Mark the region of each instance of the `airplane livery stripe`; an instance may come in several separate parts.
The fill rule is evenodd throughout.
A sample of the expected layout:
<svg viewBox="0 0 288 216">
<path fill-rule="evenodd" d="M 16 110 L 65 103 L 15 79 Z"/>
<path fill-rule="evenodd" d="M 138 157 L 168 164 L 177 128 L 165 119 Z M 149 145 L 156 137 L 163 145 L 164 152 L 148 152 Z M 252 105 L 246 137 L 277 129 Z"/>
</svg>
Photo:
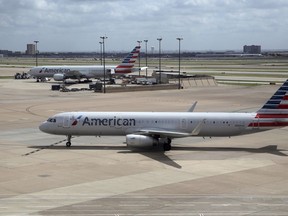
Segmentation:
<svg viewBox="0 0 288 216">
<path fill-rule="evenodd" d="M 132 68 L 134 66 L 132 65 L 120 65 L 115 68 L 119 69 L 124 68 L 125 69 Z"/>
<path fill-rule="evenodd" d="M 277 108 L 280 109 L 288 109 L 288 104 L 279 104 Z"/>
<path fill-rule="evenodd" d="M 288 100 L 288 96 L 286 95 L 282 95 L 284 96 L 274 96 L 269 99 L 270 100 Z"/>
<path fill-rule="evenodd" d="M 121 65 L 124 64 L 131 63 L 135 63 L 136 60 L 128 60 L 130 59 L 123 61 Z"/>
<path fill-rule="evenodd" d="M 271 104 L 280 104 L 281 100 L 270 100 L 266 103 L 270 105 Z"/>
<path fill-rule="evenodd" d="M 266 104 L 261 108 L 266 110 L 267 109 L 277 109 L 278 108 L 278 104 Z"/>
<path fill-rule="evenodd" d="M 136 61 L 139 55 L 141 46 L 137 46 L 130 52 L 118 66 L 116 66 L 115 71 L 115 73 L 119 74 L 130 73 L 131 73 L 132 70 L 131 70 L 134 66 L 134 64 Z"/>
<path fill-rule="evenodd" d="M 287 96 L 288 90 L 288 81 L 287 79 L 284 83 L 274 94 L 263 106 L 257 113 L 262 113 L 271 112 L 268 114 L 283 114 L 283 112 L 287 113 L 288 107 L 288 94 Z"/>
<path fill-rule="evenodd" d="M 134 48 L 131 53 L 128 54 L 121 63 L 121 64 L 116 67 L 117 71 L 115 70 L 116 73 L 119 73 L 119 68 L 122 68 L 129 69 L 133 67 L 135 62 L 136 61 L 138 57 L 140 52 L 140 48 L 142 47 L 138 46 Z M 132 71 L 130 70 L 121 70 L 121 73 L 129 73 Z"/>
<path fill-rule="evenodd" d="M 283 127 L 288 126 L 288 122 L 254 122 L 252 123 L 251 123 L 247 126 L 250 127 Z"/>
<path fill-rule="evenodd" d="M 257 114 L 255 118 L 288 118 L 288 114 Z"/>
<path fill-rule="evenodd" d="M 279 100 L 279 99 L 282 100 L 282 99 L 285 99 L 285 100 L 288 99 L 288 97 L 287 96 L 284 96 L 284 98 L 283 98 L 283 96 L 276 96 L 275 95 L 271 97 L 271 99 L 270 100 Z M 287 98 L 286 97 L 287 97 Z M 286 98 L 286 99 L 285 99 Z"/>
<path fill-rule="evenodd" d="M 120 69 L 122 70 L 116 70 L 115 73 L 118 74 L 122 74 L 129 73 L 132 71 L 128 69 L 122 69 L 124 70 Z"/>
<path fill-rule="evenodd" d="M 288 100 L 283 100 L 282 99 L 281 104 L 288 104 Z"/>
<path fill-rule="evenodd" d="M 283 86 L 278 90 L 284 91 L 288 91 L 288 87 L 284 86 Z"/>
<path fill-rule="evenodd" d="M 273 109 L 269 108 L 267 109 L 262 109 L 257 112 L 260 114 L 288 114 L 288 109 Z"/>
</svg>

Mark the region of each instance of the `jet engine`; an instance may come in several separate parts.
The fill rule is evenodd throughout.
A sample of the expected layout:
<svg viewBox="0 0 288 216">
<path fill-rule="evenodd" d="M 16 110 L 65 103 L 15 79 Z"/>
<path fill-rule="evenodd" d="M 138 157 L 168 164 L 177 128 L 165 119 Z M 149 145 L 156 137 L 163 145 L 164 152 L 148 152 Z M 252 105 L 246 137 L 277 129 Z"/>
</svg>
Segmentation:
<svg viewBox="0 0 288 216">
<path fill-rule="evenodd" d="M 63 74 L 54 74 L 53 77 L 54 80 L 57 81 L 64 81 L 65 79 L 65 75 Z"/>
<path fill-rule="evenodd" d="M 157 144 L 158 144 L 158 140 L 152 137 L 147 136 L 143 135 L 128 134 L 127 136 L 126 134 L 126 140 L 127 146 L 132 147 L 151 147 Z"/>
</svg>

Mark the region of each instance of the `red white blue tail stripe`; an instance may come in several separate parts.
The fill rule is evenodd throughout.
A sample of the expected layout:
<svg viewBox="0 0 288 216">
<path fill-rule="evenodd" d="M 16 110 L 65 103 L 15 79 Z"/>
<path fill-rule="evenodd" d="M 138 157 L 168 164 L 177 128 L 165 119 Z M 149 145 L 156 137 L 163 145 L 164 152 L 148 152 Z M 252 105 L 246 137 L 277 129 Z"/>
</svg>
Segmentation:
<svg viewBox="0 0 288 216">
<path fill-rule="evenodd" d="M 288 81 L 287 79 L 284 83 L 275 93 L 263 106 L 256 114 L 254 122 L 249 124 L 249 127 L 263 128 L 267 129 L 271 129 L 275 128 L 288 126 Z"/>
<path fill-rule="evenodd" d="M 138 57 L 140 52 L 140 46 L 136 46 L 124 59 L 121 64 L 120 64 L 116 67 L 115 72 L 117 74 L 131 73 L 134 66 L 134 64 Z"/>
</svg>

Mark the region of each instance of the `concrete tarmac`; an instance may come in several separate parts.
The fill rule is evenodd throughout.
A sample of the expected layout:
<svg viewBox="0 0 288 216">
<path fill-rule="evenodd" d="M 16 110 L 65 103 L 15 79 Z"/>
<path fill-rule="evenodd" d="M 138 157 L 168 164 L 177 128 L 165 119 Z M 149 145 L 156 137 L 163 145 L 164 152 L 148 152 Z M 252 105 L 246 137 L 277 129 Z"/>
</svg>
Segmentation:
<svg viewBox="0 0 288 216">
<path fill-rule="evenodd" d="M 287 128 L 279 129 L 261 133 L 229 138 L 186 138 L 173 140 L 171 151 L 165 153 L 158 149 L 128 149 L 124 143 L 126 137 L 76 137 L 72 139 L 72 145 L 69 149 L 65 147 L 65 137 L 45 134 L 38 130 L 39 124 L 53 114 L 65 111 L 187 111 L 194 101 L 199 101 L 195 111 L 216 111 L 249 112 L 258 110 L 280 86 L 258 86 L 254 87 L 236 86 L 224 86 L 198 87 L 180 90 L 169 90 L 105 94 L 90 92 L 66 92 L 51 91 L 51 83 L 37 83 L 32 80 L 0 80 L 1 93 L 0 98 L 0 215 L 162 215 L 206 215 L 288 215 L 288 159 Z"/>
</svg>

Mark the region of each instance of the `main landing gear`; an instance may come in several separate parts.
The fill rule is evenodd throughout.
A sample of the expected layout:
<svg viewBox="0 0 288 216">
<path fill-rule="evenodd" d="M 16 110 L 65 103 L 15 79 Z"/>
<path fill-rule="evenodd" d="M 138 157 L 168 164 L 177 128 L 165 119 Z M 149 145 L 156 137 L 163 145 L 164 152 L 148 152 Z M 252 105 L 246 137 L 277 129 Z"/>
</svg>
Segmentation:
<svg viewBox="0 0 288 216">
<path fill-rule="evenodd" d="M 166 138 L 168 139 L 164 142 L 163 146 L 163 150 L 166 151 L 170 151 L 171 149 L 171 139 L 170 138 Z"/>
<path fill-rule="evenodd" d="M 67 135 L 67 138 L 66 147 L 70 147 L 71 145 L 71 138 L 72 136 L 71 135 Z"/>
</svg>

